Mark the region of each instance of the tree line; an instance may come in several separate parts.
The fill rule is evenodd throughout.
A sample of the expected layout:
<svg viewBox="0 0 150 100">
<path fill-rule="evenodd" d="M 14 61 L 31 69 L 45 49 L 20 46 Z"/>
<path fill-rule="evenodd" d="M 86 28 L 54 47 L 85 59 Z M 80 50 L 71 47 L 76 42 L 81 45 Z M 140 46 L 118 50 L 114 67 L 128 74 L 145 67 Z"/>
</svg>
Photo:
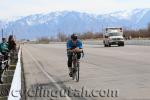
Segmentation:
<svg viewBox="0 0 150 100">
<path fill-rule="evenodd" d="M 149 23 L 147 28 L 143 29 L 134 30 L 128 29 L 124 29 L 124 33 L 123 31 L 125 39 L 129 39 L 140 38 L 150 38 L 150 23 Z M 52 36 L 50 38 L 46 37 L 42 37 L 37 39 L 38 43 L 48 43 L 52 41 L 55 42 L 64 42 L 68 40 L 69 38 L 70 40 L 70 35 L 68 35 L 62 32 L 59 32 L 56 37 Z M 97 33 L 92 32 L 88 31 L 90 32 L 78 33 L 75 34 L 79 34 L 78 35 L 81 40 L 94 39 L 102 39 L 103 37 L 103 32 L 95 32 Z"/>
<path fill-rule="evenodd" d="M 126 38 L 130 38 L 128 37 L 135 38 L 150 38 L 150 23 L 149 23 L 147 28 L 143 29 L 134 30 L 130 30 L 124 29 L 124 34 Z"/>
</svg>

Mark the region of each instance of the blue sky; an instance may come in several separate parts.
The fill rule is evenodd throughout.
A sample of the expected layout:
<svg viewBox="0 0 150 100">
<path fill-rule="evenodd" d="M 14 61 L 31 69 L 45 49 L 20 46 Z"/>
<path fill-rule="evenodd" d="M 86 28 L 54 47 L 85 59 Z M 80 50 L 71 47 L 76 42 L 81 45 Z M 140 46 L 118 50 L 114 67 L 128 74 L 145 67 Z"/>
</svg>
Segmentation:
<svg viewBox="0 0 150 100">
<path fill-rule="evenodd" d="M 129 9 L 142 8 L 150 8 L 150 0 L 0 0 L 0 19 L 13 18 L 11 17 L 20 16 L 24 16 L 32 14 L 41 13 L 46 13 L 54 11 L 60 11 L 67 10 L 71 11 L 73 10 L 82 12 L 95 13 L 95 14 L 108 13 L 114 11 Z"/>
</svg>

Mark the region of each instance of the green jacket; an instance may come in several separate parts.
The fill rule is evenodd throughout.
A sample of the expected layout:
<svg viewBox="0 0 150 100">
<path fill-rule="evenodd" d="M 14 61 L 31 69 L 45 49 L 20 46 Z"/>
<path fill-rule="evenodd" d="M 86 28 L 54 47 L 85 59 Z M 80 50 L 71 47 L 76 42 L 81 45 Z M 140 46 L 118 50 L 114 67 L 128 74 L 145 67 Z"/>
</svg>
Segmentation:
<svg viewBox="0 0 150 100">
<path fill-rule="evenodd" d="M 8 43 L 6 42 L 4 42 L 0 44 L 0 52 L 9 52 L 8 45 Z"/>
</svg>

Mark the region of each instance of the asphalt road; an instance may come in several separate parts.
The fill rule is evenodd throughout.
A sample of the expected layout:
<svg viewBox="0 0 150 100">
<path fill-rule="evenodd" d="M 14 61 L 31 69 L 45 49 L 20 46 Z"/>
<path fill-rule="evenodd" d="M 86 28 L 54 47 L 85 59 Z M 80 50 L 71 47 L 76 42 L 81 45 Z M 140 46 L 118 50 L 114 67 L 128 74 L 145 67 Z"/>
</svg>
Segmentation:
<svg viewBox="0 0 150 100">
<path fill-rule="evenodd" d="M 76 82 L 69 77 L 68 74 L 67 62 L 66 49 L 64 44 L 44 44 L 46 45 L 38 44 L 27 44 L 23 45 L 22 44 L 23 61 L 26 86 L 27 91 L 26 94 L 27 100 L 150 100 L 150 46 L 134 46 L 130 45 L 130 46 L 126 45 L 125 47 L 111 47 L 105 48 L 101 45 L 84 45 L 85 56 L 81 59 L 80 76 L 80 81 Z M 44 90 L 49 91 L 49 95 L 43 92 Z M 64 91 L 68 91 L 65 94 Z"/>
</svg>

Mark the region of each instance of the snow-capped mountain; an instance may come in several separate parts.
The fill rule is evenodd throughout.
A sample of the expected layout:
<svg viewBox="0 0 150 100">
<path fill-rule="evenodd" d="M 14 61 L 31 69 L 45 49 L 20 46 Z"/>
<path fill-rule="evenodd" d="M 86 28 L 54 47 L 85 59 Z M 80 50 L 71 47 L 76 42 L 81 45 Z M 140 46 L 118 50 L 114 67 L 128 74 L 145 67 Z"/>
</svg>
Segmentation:
<svg viewBox="0 0 150 100">
<path fill-rule="evenodd" d="M 132 27 L 134 28 L 137 27 L 135 28 L 140 28 L 145 27 L 145 25 L 141 25 L 141 27 L 135 26 L 139 24 L 143 21 L 143 19 L 148 21 L 149 23 L 150 21 L 148 17 L 150 14 L 150 9 L 149 8 L 145 9 L 136 9 L 132 10 L 120 11 L 113 13 L 107 14 L 113 17 L 115 17 L 121 20 L 123 20 L 130 21 L 132 25 L 133 22 L 133 25 L 136 25 Z"/>
<path fill-rule="evenodd" d="M 89 31 L 96 32 L 102 31 L 102 28 L 107 27 L 117 27 L 117 26 L 126 28 L 135 29 L 142 28 L 146 28 L 148 23 L 150 22 L 150 9 L 136 9 L 132 10 L 121 11 L 105 14 L 97 15 L 85 13 L 77 12 L 73 11 L 53 12 L 46 14 L 37 14 L 24 17 L 20 18 L 19 19 L 14 21 L 10 21 L 6 26 L 5 24 L 5 31 L 6 33 L 10 33 L 13 30 L 17 37 L 22 38 L 30 38 L 44 36 L 56 35 L 59 32 L 63 32 L 67 34 L 70 34 L 74 32 L 79 32 L 81 33 Z M 0 24 L 1 26 L 1 21 Z"/>
<path fill-rule="evenodd" d="M 125 19 L 130 20 L 132 16 L 136 14 L 137 15 L 141 18 L 142 17 L 147 13 L 150 9 L 135 9 L 133 10 L 119 11 L 118 12 L 110 13 L 109 15 L 113 17 L 118 17 L 120 19 Z M 140 15 L 139 16 L 139 14 L 140 14 Z"/>
</svg>

